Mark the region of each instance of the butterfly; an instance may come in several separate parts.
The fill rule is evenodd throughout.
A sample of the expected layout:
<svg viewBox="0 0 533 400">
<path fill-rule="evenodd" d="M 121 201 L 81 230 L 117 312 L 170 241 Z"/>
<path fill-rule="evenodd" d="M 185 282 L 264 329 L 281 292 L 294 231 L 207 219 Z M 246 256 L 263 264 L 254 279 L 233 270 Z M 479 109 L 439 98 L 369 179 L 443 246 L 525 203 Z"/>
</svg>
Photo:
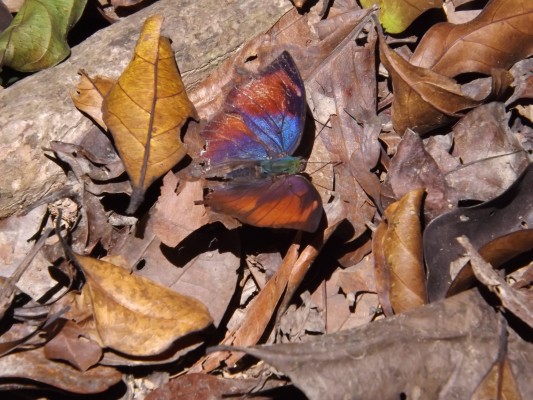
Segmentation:
<svg viewBox="0 0 533 400">
<path fill-rule="evenodd" d="M 301 175 L 306 163 L 301 157 L 292 156 L 300 142 L 305 122 L 306 108 L 304 83 L 290 54 L 285 51 L 258 75 L 253 75 L 244 83 L 232 89 L 227 96 L 222 110 L 209 121 L 200 134 L 205 140 L 205 148 L 201 154 L 204 165 L 204 176 L 206 180 L 206 192 L 203 203 L 215 211 L 232 216 L 244 223 L 260 227 L 289 228 L 312 232 L 318 228 L 323 212 L 322 202 L 319 194 L 311 182 Z"/>
</svg>

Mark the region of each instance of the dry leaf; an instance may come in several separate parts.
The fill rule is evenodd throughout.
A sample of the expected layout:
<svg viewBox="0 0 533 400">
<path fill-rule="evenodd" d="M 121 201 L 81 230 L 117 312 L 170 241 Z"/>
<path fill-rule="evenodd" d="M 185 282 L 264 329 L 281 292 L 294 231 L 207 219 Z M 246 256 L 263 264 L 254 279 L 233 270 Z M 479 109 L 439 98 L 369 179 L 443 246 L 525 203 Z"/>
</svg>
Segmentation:
<svg viewBox="0 0 533 400">
<path fill-rule="evenodd" d="M 454 117 L 459 117 L 463 111 L 478 106 L 480 102 L 466 96 L 462 93 L 460 85 L 450 78 L 430 70 L 412 65 L 389 47 L 381 36 L 380 47 L 381 61 L 389 72 L 392 80 L 394 95 L 392 107 L 392 120 L 394 128 L 398 134 L 402 135 L 406 129 L 410 128 L 422 134 L 452 121 Z"/>
<path fill-rule="evenodd" d="M 533 54 L 533 2 L 529 0 L 491 0 L 475 19 L 464 24 L 439 23 L 434 26 L 425 34 L 410 60 L 411 64 L 423 68 L 428 68 L 435 72 L 452 78 L 462 73 L 469 73 L 476 72 L 491 75 L 492 69 L 499 68 L 508 69 L 516 62 Z"/>
<path fill-rule="evenodd" d="M 143 231 L 143 237 L 139 237 L 134 230 L 123 245 L 112 249 L 112 254 L 121 256 L 129 267 L 134 266 L 138 274 L 182 294 L 193 297 L 207 306 L 213 319 L 213 325 L 218 326 L 223 319 L 235 291 L 239 275 L 238 271 L 241 266 L 241 240 L 238 232 L 226 230 L 218 224 L 210 224 L 189 235 L 178 247 L 172 248 L 166 246 L 160 242 L 153 232 L 151 217 Z"/>
<path fill-rule="evenodd" d="M 180 294 L 140 276 L 131 274 L 125 269 L 106 262 L 83 256 L 75 255 L 76 262 L 83 271 L 87 281 L 84 291 L 89 295 L 98 333 L 102 344 L 120 352 L 136 356 L 145 356 L 159 354 L 168 348 L 176 339 L 205 328 L 211 323 L 211 318 L 205 306 L 197 300 Z"/>
<path fill-rule="evenodd" d="M 491 399 L 514 400 L 521 400 L 522 398 L 519 390 L 509 362 L 507 358 L 504 358 L 503 363 L 495 362 L 492 367 L 482 381 L 473 394 L 470 400 L 484 400 Z"/>
<path fill-rule="evenodd" d="M 28 379 L 46 384 L 73 393 L 83 394 L 100 393 L 105 391 L 117 383 L 121 381 L 122 373 L 113 368 L 101 366 L 97 366 L 84 372 L 81 372 L 68 364 L 52 361 L 45 357 L 43 347 L 32 350 L 14 353 L 0 358 L 0 377 L 3 379 L 16 378 Z"/>
<path fill-rule="evenodd" d="M 445 178 L 435 161 L 425 148 L 422 139 L 412 130 L 408 129 L 399 144 L 395 155 L 392 160 L 384 186 L 390 185 L 395 198 L 400 198 L 410 191 L 419 188 L 425 188 L 427 195 L 424 201 L 424 214 L 428 219 L 432 219 L 456 206 L 455 194 L 450 188 Z M 384 205 L 386 206 L 390 203 L 383 200 Z"/>
<path fill-rule="evenodd" d="M 408 193 L 397 202 L 390 205 L 385 211 L 387 230 L 383 238 L 383 252 L 387 265 L 390 270 L 390 296 L 392 308 L 397 314 L 421 306 L 426 303 L 426 293 L 424 269 L 422 254 L 422 240 L 420 214 L 424 189 L 417 189 Z"/>
<path fill-rule="evenodd" d="M 374 258 L 374 274 L 376 285 L 376 291 L 382 309 L 385 316 L 389 317 L 394 314 L 391 301 L 391 271 L 387 263 L 384 252 L 384 239 L 387 232 L 387 225 L 383 220 L 377 227 L 373 234 L 372 247 L 372 251 Z"/>
<path fill-rule="evenodd" d="M 479 382 L 491 367 L 497 354 L 498 340 L 498 316 L 476 291 L 470 291 L 444 301 L 419 308 L 408 313 L 376 321 L 355 329 L 318 337 L 303 343 L 292 343 L 234 349 L 260 358 L 288 376 L 294 384 L 303 391 L 307 398 L 314 400 L 330 400 L 358 398 L 379 399 L 419 398 L 424 399 L 468 399 L 475 388 L 472 382 Z M 513 366 L 522 372 L 517 378 L 521 387 L 530 392 L 529 378 L 532 369 L 529 355 L 532 345 L 522 340 L 524 348 L 515 350 L 510 345 L 510 354 L 514 354 Z"/>
<path fill-rule="evenodd" d="M 163 185 L 161 188 L 161 194 L 155 206 L 155 211 L 152 216 L 153 228 L 154 232 L 161 242 L 170 247 L 175 247 L 190 234 L 204 225 L 208 223 L 209 219 L 204 204 L 198 205 L 194 204 L 195 201 L 203 199 L 203 186 L 201 181 L 183 181 L 179 182 L 177 177 L 170 171 L 163 179 Z M 180 191 L 176 194 L 178 187 Z"/>
<path fill-rule="evenodd" d="M 510 311 L 531 327 L 533 327 L 533 294 L 530 290 L 514 289 L 494 270 L 492 266 L 483 259 L 472 245 L 466 236 L 461 236 L 456 239 L 465 249 L 472 265 L 472 269 L 477 279 L 497 295 L 500 299 L 504 307 Z"/>
<path fill-rule="evenodd" d="M 97 343 L 90 339 L 86 338 L 84 332 L 77 324 L 72 321 L 67 321 L 59 333 L 50 340 L 44 347 L 44 353 L 47 358 L 53 360 L 62 360 L 67 362 L 76 368 L 81 371 L 85 371 L 97 363 L 102 356 L 102 349 Z"/>
<path fill-rule="evenodd" d="M 196 117 L 196 111 L 188 98 L 176 64 L 169 40 L 160 36 L 163 17 L 157 15 L 147 18 L 135 49 L 135 55 L 130 63 L 104 100 L 103 107 L 103 119 L 111 132 L 134 187 L 127 212 L 133 213 L 143 200 L 145 190 L 150 186 L 153 181 L 167 172 L 185 156 L 186 150 L 180 138 L 180 129 L 189 117 Z"/>
<path fill-rule="evenodd" d="M 454 238 L 465 234 L 476 248 L 480 248 L 495 238 L 502 237 L 516 231 L 522 231 L 526 227 L 533 227 L 533 215 L 530 211 L 533 207 L 533 193 L 530 189 L 533 185 L 533 163 L 526 170 L 512 186 L 499 196 L 487 202 L 471 207 L 459 208 L 438 217 L 427 226 L 424 232 L 424 252 L 426 264 L 428 271 L 428 298 L 432 301 L 444 298 L 450 286 L 453 277 L 450 270 L 451 263 L 463 256 L 464 250 Z"/>
<path fill-rule="evenodd" d="M 222 399 L 236 397 L 241 397 L 240 394 L 249 393 L 253 393 L 253 400 L 270 400 L 273 398 L 268 394 L 264 396 L 256 392 L 259 384 L 262 391 L 267 391 L 272 388 L 277 387 L 284 384 L 284 382 L 275 380 L 271 376 L 267 382 L 261 382 L 261 378 L 257 379 L 241 379 L 233 377 L 227 378 L 199 373 L 179 376 L 145 396 L 145 400 L 209 400 Z"/>
<path fill-rule="evenodd" d="M 83 112 L 87 114 L 98 123 L 99 126 L 107 131 L 107 127 L 103 120 L 102 113 L 102 103 L 104 98 L 109 92 L 115 81 L 110 79 L 99 77 L 90 78 L 87 74 L 85 70 L 80 70 L 80 80 L 76 87 L 76 91 L 71 93 L 70 95 L 76 107 Z"/>
<path fill-rule="evenodd" d="M 223 343 L 242 346 L 250 345 L 258 343 L 269 323 L 276 314 L 277 309 L 284 311 L 306 273 L 318 255 L 321 248 L 335 230 L 345 214 L 342 203 L 338 200 L 325 206 L 326 217 L 328 217 L 329 225 L 324 232 L 324 237 L 316 237 L 313 243 L 307 246 L 298 254 L 300 247 L 300 231 L 288 250 L 282 263 L 275 275 L 271 278 L 246 310 L 246 314 L 240 326 L 226 335 Z M 228 365 L 234 365 L 243 355 L 239 353 L 234 353 L 229 356 L 223 352 L 218 354 L 210 355 L 195 366 L 190 372 L 197 372 L 201 370 L 208 372 L 218 367 L 221 361 L 225 360 Z"/>
<path fill-rule="evenodd" d="M 486 243 L 478 249 L 479 254 L 496 269 L 501 269 L 505 268 L 505 263 L 522 254 L 533 249 L 533 229 L 524 229 L 507 234 L 496 238 Z M 474 286 L 477 282 L 470 263 L 467 263 L 457 274 L 454 278 L 449 288 L 446 296 L 449 297 Z M 516 263 L 514 263 L 513 268 L 516 268 Z M 527 263 L 527 257 L 525 261 Z"/>
<path fill-rule="evenodd" d="M 509 128 L 510 113 L 506 113 L 504 103 L 493 102 L 477 107 L 471 111 L 453 127 L 454 144 L 452 153 L 461 163 L 458 167 L 446 173 L 446 182 L 454 189 L 460 199 L 487 201 L 499 195 L 513 183 L 529 164 L 530 160 L 527 153 L 515 134 Z"/>
</svg>

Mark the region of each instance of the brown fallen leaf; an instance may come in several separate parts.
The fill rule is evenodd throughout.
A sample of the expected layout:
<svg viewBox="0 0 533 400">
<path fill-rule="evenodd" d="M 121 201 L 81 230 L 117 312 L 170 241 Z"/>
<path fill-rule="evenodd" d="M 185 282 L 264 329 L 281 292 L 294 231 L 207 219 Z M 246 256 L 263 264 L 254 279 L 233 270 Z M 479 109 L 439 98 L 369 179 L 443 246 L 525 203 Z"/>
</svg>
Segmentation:
<svg viewBox="0 0 533 400">
<path fill-rule="evenodd" d="M 180 294 L 140 276 L 130 274 L 128 270 L 110 263 L 79 255 L 74 255 L 76 262 L 84 272 L 87 282 L 83 290 L 90 300 L 97 330 L 101 344 L 120 352 L 136 356 L 146 356 L 159 354 L 165 350 L 178 338 L 205 328 L 212 322 L 206 306 L 194 299 Z"/>
<path fill-rule="evenodd" d="M 208 307 L 214 326 L 218 326 L 222 320 L 234 295 L 239 276 L 238 272 L 241 265 L 241 239 L 237 232 L 224 229 L 220 224 L 211 224 L 201 228 L 187 237 L 178 247 L 171 248 L 162 244 L 153 231 L 151 217 L 143 230 L 142 238 L 136 231 L 132 232 L 122 246 L 115 247 L 112 251 L 112 255 L 121 257 L 129 268 L 133 267 L 137 274 L 147 278 L 179 293 L 195 298 Z"/>
<path fill-rule="evenodd" d="M 426 150 L 423 142 L 419 135 L 412 130 L 408 129 L 403 136 L 395 154 L 388 169 L 388 173 L 385 181 L 382 187 L 390 187 L 394 194 L 394 198 L 400 198 L 412 190 L 419 188 L 424 188 L 427 194 L 424 201 L 424 214 L 427 219 L 432 219 L 456 206 L 457 202 L 455 194 L 451 189 L 445 177 L 432 157 Z M 386 207 L 390 203 L 390 199 L 383 198 L 383 202 Z"/>
<path fill-rule="evenodd" d="M 122 380 L 122 373 L 111 367 L 96 366 L 84 372 L 82 372 L 67 364 L 49 360 L 44 356 L 44 348 L 41 347 L 33 350 L 14 353 L 0 358 L 0 377 L 4 379 L 8 378 L 29 379 L 33 381 L 40 382 L 73 393 L 83 394 L 100 393 L 105 391 Z"/>
<path fill-rule="evenodd" d="M 514 89 L 512 96 L 506 100 L 506 105 L 510 105 L 519 99 L 529 99 L 533 98 L 533 77 L 532 73 L 533 69 L 533 59 L 530 58 L 525 60 L 520 61 L 513 66 L 510 71 L 514 79 L 513 83 Z"/>
<path fill-rule="evenodd" d="M 490 242 L 495 238 L 503 237 L 513 232 L 522 231 L 526 228 L 533 226 L 533 215 L 531 211 L 533 204 L 533 197 L 531 189 L 533 185 L 533 164 L 530 164 L 524 173 L 501 195 L 484 203 L 471 207 L 459 208 L 444 214 L 435 219 L 428 224 L 424 232 L 424 253 L 428 274 L 428 298 L 432 301 L 444 298 L 449 289 L 454 275 L 451 270 L 452 263 L 464 255 L 464 249 L 456 242 L 456 237 L 463 235 L 467 236 L 474 246 L 478 249 Z"/>
<path fill-rule="evenodd" d="M 136 46 L 133 59 L 105 98 L 103 105 L 103 119 L 112 134 L 133 186 L 133 191 L 127 213 L 133 213 L 143 200 L 145 190 L 157 179 L 179 162 L 187 154 L 180 137 L 180 129 L 189 117 L 196 117 L 196 112 L 193 105 L 188 98 L 175 61 L 169 39 L 159 36 L 164 17 L 157 15 L 147 18 Z"/>
<path fill-rule="evenodd" d="M 85 371 L 97 363 L 102 356 L 102 349 L 97 343 L 90 339 L 86 338 L 82 329 L 77 324 L 72 321 L 66 321 L 60 332 L 44 345 L 44 353 L 47 358 L 51 360 L 62 360 L 67 362 L 76 368 L 81 371 Z"/>
<path fill-rule="evenodd" d="M 391 300 L 391 272 L 386 260 L 384 252 L 384 239 L 387 232 L 387 225 L 383 220 L 377 227 L 373 233 L 372 246 L 372 252 L 374 259 L 374 273 L 376 288 L 376 292 L 382 309 L 385 316 L 389 317 L 394 315 Z"/>
<path fill-rule="evenodd" d="M 252 394 L 254 400 L 268 400 L 273 398 L 269 395 L 263 396 L 255 391 L 259 389 L 264 391 L 287 384 L 286 382 L 270 379 L 265 382 L 260 379 L 245 379 L 227 378 L 199 373 L 183 375 L 172 380 L 151 392 L 145 398 L 145 400 L 211 400 L 235 397 L 247 396 L 245 395 Z"/>
<path fill-rule="evenodd" d="M 491 75 L 493 68 L 501 68 L 508 69 L 517 61 L 524 59 L 533 54 L 533 42 L 530 38 L 533 34 L 533 2 L 526 0 L 491 0 L 474 20 L 463 24 L 440 23 L 433 26 L 423 37 L 410 60 L 410 64 L 423 68 L 430 69 L 435 72 L 452 78 L 462 73 L 471 73 L 475 72 Z"/>
<path fill-rule="evenodd" d="M 508 356 L 508 325 L 503 316 L 500 319 L 500 335 L 498 355 L 492 366 L 485 376 L 481 381 L 472 395 L 471 400 L 499 399 L 506 400 L 521 400 L 522 398 L 517 382 L 514 376 Z"/>
<path fill-rule="evenodd" d="M 87 75 L 86 70 L 79 70 L 80 80 L 76 87 L 76 91 L 69 93 L 75 105 L 78 109 L 91 117 L 99 126 L 107 131 L 107 127 L 103 120 L 102 113 L 102 105 L 104 98 L 109 92 L 115 81 L 110 79 L 96 76 L 97 77 L 92 78 Z"/>
<path fill-rule="evenodd" d="M 514 376 L 508 360 L 506 357 L 503 362 L 504 363 L 495 362 L 492 367 L 471 397 L 471 400 L 502 399 L 507 400 L 521 400 L 522 398 Z"/>
<path fill-rule="evenodd" d="M 460 165 L 445 175 L 448 185 L 455 190 L 459 199 L 472 199 L 486 201 L 498 196 L 512 184 L 530 163 L 529 156 L 515 134 L 509 128 L 510 113 L 506 112 L 504 104 L 499 102 L 493 102 L 479 106 L 471 111 L 453 127 L 454 143 L 452 155 L 460 161 Z"/>
<path fill-rule="evenodd" d="M 153 230 L 157 237 L 166 245 L 170 247 L 175 247 L 190 234 L 209 222 L 209 220 L 204 204 L 198 205 L 194 204 L 195 200 L 203 199 L 203 186 L 201 181 L 178 181 L 178 178 L 170 171 L 163 179 L 163 185 L 161 188 L 161 194 L 155 205 L 155 210 L 152 216 L 153 221 Z M 179 194 L 175 193 L 179 187 Z"/>
<path fill-rule="evenodd" d="M 507 234 L 496 238 L 486 243 L 478 249 L 479 254 L 496 269 L 501 269 L 505 268 L 505 263 L 522 254 L 533 249 L 533 229 L 524 229 Z M 454 278 L 445 296 L 449 297 L 474 286 L 477 282 L 470 263 L 467 263 L 457 274 Z"/>
<path fill-rule="evenodd" d="M 288 376 L 294 384 L 303 391 L 307 398 L 314 400 L 333 400 L 345 398 L 396 399 L 403 397 L 408 398 L 440 399 L 469 398 L 474 391 L 476 383 L 481 381 L 497 357 L 499 337 L 499 319 L 491 306 L 475 291 L 469 291 L 437 303 L 418 308 L 407 313 L 367 324 L 361 327 L 315 338 L 304 343 L 293 343 L 232 349 L 245 352 L 263 360 Z M 528 377 L 532 374 L 531 343 L 522 340 L 521 348 L 509 342 L 509 354 L 516 370 L 521 371 L 516 377 L 524 398 L 529 398 L 532 392 Z"/>
<path fill-rule="evenodd" d="M 420 212 L 425 189 L 417 189 L 408 193 L 398 201 L 390 205 L 385 211 L 387 230 L 383 238 L 383 252 L 387 266 L 390 270 L 390 298 L 392 307 L 395 313 L 400 313 L 421 306 L 426 303 L 427 299 L 425 283 L 424 267 L 422 255 L 422 239 L 420 217 Z"/>
<path fill-rule="evenodd" d="M 530 290 L 514 289 L 494 270 L 492 266 L 483 259 L 472 245 L 466 236 L 463 236 L 456 239 L 465 249 L 472 265 L 472 269 L 477 279 L 497 295 L 500 299 L 504 307 L 514 314 L 531 327 L 533 327 L 533 294 Z"/>
<path fill-rule="evenodd" d="M 456 117 L 460 117 L 464 111 L 477 106 L 480 102 L 463 94 L 461 87 L 455 80 L 428 69 L 415 66 L 411 64 L 389 47 L 382 36 L 380 36 L 380 54 L 381 61 L 391 76 L 394 94 L 392 106 L 392 120 L 393 126 L 397 133 L 402 135 L 406 129 L 410 128 L 421 134 L 451 122 Z"/>
</svg>

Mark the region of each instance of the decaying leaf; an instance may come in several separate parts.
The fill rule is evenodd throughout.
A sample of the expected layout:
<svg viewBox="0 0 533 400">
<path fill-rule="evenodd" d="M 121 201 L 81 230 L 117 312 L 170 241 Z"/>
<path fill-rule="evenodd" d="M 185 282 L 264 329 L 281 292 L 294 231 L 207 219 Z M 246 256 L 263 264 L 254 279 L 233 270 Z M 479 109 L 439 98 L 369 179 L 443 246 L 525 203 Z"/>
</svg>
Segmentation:
<svg viewBox="0 0 533 400">
<path fill-rule="evenodd" d="M 391 272 L 385 257 L 383 244 L 384 238 L 387 232 L 387 224 L 382 221 L 377 227 L 373 235 L 372 244 L 372 250 L 374 258 L 374 274 L 376 285 L 376 291 L 382 309 L 385 316 L 392 316 L 394 313 L 391 302 L 391 277 L 390 279 Z"/>
<path fill-rule="evenodd" d="M 492 365 L 498 354 L 499 327 L 497 314 L 476 291 L 469 291 L 441 302 L 418 308 L 407 313 L 373 322 L 359 328 L 323 336 L 305 343 L 294 343 L 231 349 L 242 351 L 260 358 L 288 376 L 295 385 L 302 390 L 309 399 L 321 400 L 359 397 L 376 399 L 417 398 L 440 399 L 469 398 Z M 516 377 L 522 392 L 532 394 L 528 378 L 532 371 L 530 349 L 513 347 L 510 342 L 509 355 L 521 373 Z M 522 342 L 525 347 L 532 349 L 531 343 Z"/>
<path fill-rule="evenodd" d="M 451 271 L 451 263 L 464 255 L 464 249 L 456 242 L 455 238 L 462 235 L 467 236 L 476 249 L 496 238 L 533 226 L 533 198 L 531 188 L 533 184 L 533 164 L 530 164 L 524 173 L 501 195 L 491 200 L 476 206 L 457 209 L 442 215 L 432 221 L 426 228 L 424 232 L 424 254 L 428 272 L 428 296 L 431 301 L 441 299 L 446 295 L 453 278 Z"/>
<path fill-rule="evenodd" d="M 82 14 L 87 0 L 49 0 L 45 1 L 35 0 L 27 0 L 22 6 L 10 25 L 0 36 L 0 65 L 6 65 L 14 69 L 25 72 L 33 72 L 56 65 L 67 57 L 71 52 L 66 40 L 68 32 L 73 25 L 78 21 Z"/>
<path fill-rule="evenodd" d="M 0 3 L 0 32 L 2 32 L 9 26 L 13 19 L 13 17 L 11 14 L 10 10 L 5 3 L 1 2 Z"/>
<path fill-rule="evenodd" d="M 14 378 L 39 382 L 73 393 L 83 394 L 100 393 L 105 391 L 114 385 L 121 381 L 122 374 L 114 368 L 101 366 L 97 366 L 86 371 L 82 372 L 67 364 L 49 360 L 45 357 L 43 346 L 36 349 L 14 353 L 0 358 L 0 378 Z"/>
<path fill-rule="evenodd" d="M 188 236 L 179 246 L 172 248 L 162 244 L 154 233 L 152 226 L 152 219 L 149 219 L 141 237 L 133 231 L 123 245 L 113 249 L 111 254 L 125 260 L 124 264 L 137 270 L 138 274 L 182 294 L 195 298 L 207 306 L 213 321 L 213 325 L 218 326 L 226 312 L 235 291 L 239 276 L 238 271 L 241 265 L 241 237 L 234 231 L 228 231 L 218 224 L 207 225 Z"/>
<path fill-rule="evenodd" d="M 62 360 L 67 362 L 76 368 L 81 371 L 85 371 L 97 363 L 100 359 L 102 355 L 102 348 L 95 342 L 85 337 L 82 329 L 75 323 L 71 321 L 67 321 L 58 334 L 44 346 L 44 353 L 47 358 L 51 360 Z"/>
<path fill-rule="evenodd" d="M 495 362 L 474 393 L 470 400 L 503 399 L 521 400 L 522 398 L 509 362 L 507 358 L 504 358 L 503 363 Z"/>
<path fill-rule="evenodd" d="M 408 193 L 397 202 L 390 205 L 385 211 L 386 222 L 387 230 L 384 234 L 382 241 L 384 259 L 389 270 L 390 284 L 390 302 L 395 313 L 400 313 L 420 306 L 426 303 L 426 294 L 424 268 L 422 256 L 422 239 L 420 217 L 420 211 L 424 194 L 424 189 L 417 189 Z"/>
<path fill-rule="evenodd" d="M 179 182 L 177 177 L 170 171 L 164 178 L 160 196 L 155 206 L 155 211 L 152 216 L 153 220 L 153 230 L 162 243 L 170 247 L 175 247 L 186 237 L 191 233 L 208 223 L 209 219 L 204 205 L 194 205 L 195 201 L 203 198 L 203 186 L 201 181 L 183 181 Z M 180 190 L 178 194 L 175 193 L 178 186 Z"/>
<path fill-rule="evenodd" d="M 483 259 L 471 244 L 466 236 L 462 236 L 457 239 L 466 251 L 471 263 L 473 271 L 479 281 L 485 285 L 499 297 L 504 307 L 521 319 L 532 328 L 533 326 L 533 293 L 528 290 L 514 289 L 494 270 L 492 266 Z"/>
<path fill-rule="evenodd" d="M 463 112 L 480 104 L 480 102 L 465 95 L 455 80 L 428 69 L 415 66 L 411 64 L 394 51 L 385 43 L 384 39 L 380 37 L 380 47 L 381 61 L 389 72 L 391 77 L 394 93 L 394 98 L 392 106 L 392 120 L 394 128 L 398 134 L 402 135 L 407 128 L 411 128 L 421 134 L 450 122 L 455 117 L 461 116 Z"/>
<path fill-rule="evenodd" d="M 496 238 L 486 243 L 477 250 L 482 258 L 489 263 L 495 268 L 500 269 L 505 268 L 505 263 L 520 255 L 533 249 L 533 229 L 524 229 L 507 234 Z M 456 274 L 447 292 L 447 297 L 454 295 L 462 291 L 472 287 L 477 283 L 470 261 Z"/>
<path fill-rule="evenodd" d="M 361 0 L 361 3 L 366 9 L 377 3 L 380 8 L 379 19 L 386 31 L 393 34 L 402 32 L 419 16 L 426 11 L 432 8 L 438 8 L 442 7 L 442 0 Z"/>
<path fill-rule="evenodd" d="M 263 396 L 261 394 L 253 392 L 259 388 L 263 391 L 285 384 L 283 382 L 270 379 L 266 382 L 261 382 L 255 379 L 244 379 L 226 378 L 200 373 L 179 376 L 150 393 L 146 396 L 145 400 L 172 400 L 219 399 L 237 396 L 247 393 L 252 393 L 255 400 L 268 400 L 273 398 L 269 395 Z"/>
<path fill-rule="evenodd" d="M 145 190 L 157 179 L 178 163 L 187 154 L 180 137 L 180 129 L 189 117 L 196 117 L 196 111 L 188 98 L 175 61 L 169 40 L 159 35 L 164 17 L 157 15 L 147 18 L 136 47 L 133 59 L 105 98 L 103 105 L 103 119 L 110 131 L 133 184 L 133 191 L 128 209 L 128 213 L 133 213 L 143 200 Z"/>
<path fill-rule="evenodd" d="M 394 194 L 394 198 L 401 198 L 407 193 L 418 188 L 424 188 L 427 194 L 424 201 L 424 214 L 428 219 L 432 219 L 456 206 L 455 193 L 452 191 L 443 174 L 435 161 L 425 148 L 422 140 L 417 133 L 408 129 L 403 136 L 397 148 L 396 153 L 391 162 L 385 182 L 384 187 L 390 186 Z M 385 206 L 391 201 L 384 198 L 383 202 Z"/>
<path fill-rule="evenodd" d="M 526 0 L 491 0 L 474 20 L 463 24 L 440 23 L 435 25 L 425 34 L 410 60 L 410 64 L 423 68 L 428 68 L 435 72 L 452 78 L 462 73 L 472 73 L 476 72 L 491 75 L 492 69 L 499 68 L 508 69 L 516 62 L 533 54 L 533 2 Z"/>
<path fill-rule="evenodd" d="M 504 104 L 499 102 L 492 102 L 480 106 L 471 111 L 453 127 L 454 143 L 452 155 L 460 161 L 460 165 L 446 173 L 445 177 L 448 184 L 455 192 L 460 199 L 487 201 L 499 195 L 517 179 L 530 162 L 528 155 L 516 136 L 509 128 L 510 113 L 506 113 Z"/>
<path fill-rule="evenodd" d="M 115 82 L 112 80 L 107 78 L 97 77 L 92 78 L 87 75 L 86 71 L 80 69 L 80 80 L 76 87 L 76 91 L 70 94 L 76 107 L 87 114 L 97 122 L 99 126 L 106 130 L 108 129 L 102 118 L 102 103 L 104 98 L 109 92 Z"/>
<path fill-rule="evenodd" d="M 75 254 L 76 261 L 85 274 L 87 281 L 84 289 L 89 297 L 101 344 L 117 351 L 136 356 L 145 356 L 158 354 L 167 349 L 176 339 L 205 328 L 211 323 L 211 318 L 205 306 L 197 300 L 180 294 L 140 276 L 130 274 L 127 270 L 110 263 Z"/>
</svg>

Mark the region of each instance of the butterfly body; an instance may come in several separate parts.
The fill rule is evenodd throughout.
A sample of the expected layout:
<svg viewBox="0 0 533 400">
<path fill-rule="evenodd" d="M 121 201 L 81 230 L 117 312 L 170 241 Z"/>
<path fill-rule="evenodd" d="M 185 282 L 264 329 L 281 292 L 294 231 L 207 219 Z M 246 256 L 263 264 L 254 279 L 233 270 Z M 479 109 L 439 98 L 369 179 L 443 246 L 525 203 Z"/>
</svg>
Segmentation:
<svg viewBox="0 0 533 400">
<path fill-rule="evenodd" d="M 300 229 L 307 231 L 316 231 L 322 215 L 322 204 L 319 194 L 311 183 L 299 173 L 305 169 L 305 161 L 300 157 L 292 156 L 300 142 L 305 120 L 305 91 L 303 82 L 290 55 L 285 51 L 260 74 L 252 77 L 248 82 L 233 89 L 228 96 L 223 110 L 212 119 L 201 132 L 207 144 L 202 154 L 208 191 L 203 202 L 215 211 L 231 215 L 242 222 L 257 226 Z"/>
<path fill-rule="evenodd" d="M 263 160 L 250 160 L 230 162 L 216 167 L 212 167 L 204 173 L 204 177 L 208 179 L 223 181 L 240 182 L 247 182 L 252 179 L 265 179 L 269 178 L 274 179 L 282 175 L 290 175 L 299 173 L 304 171 L 306 162 L 300 157 L 285 156 L 287 157 Z"/>
</svg>

